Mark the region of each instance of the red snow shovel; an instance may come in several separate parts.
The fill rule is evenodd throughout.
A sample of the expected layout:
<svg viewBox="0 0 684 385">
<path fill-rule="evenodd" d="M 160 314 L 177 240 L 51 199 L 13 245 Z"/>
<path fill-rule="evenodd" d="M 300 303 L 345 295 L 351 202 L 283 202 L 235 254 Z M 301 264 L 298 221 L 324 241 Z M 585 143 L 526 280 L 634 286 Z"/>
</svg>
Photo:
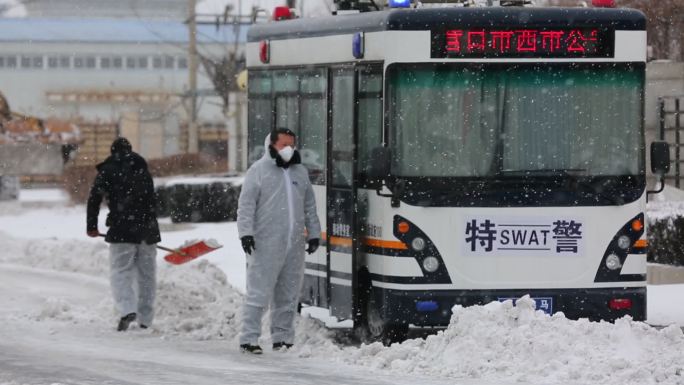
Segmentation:
<svg viewBox="0 0 684 385">
<path fill-rule="evenodd" d="M 175 249 L 165 247 L 160 245 L 156 245 L 157 248 L 169 252 L 164 258 L 169 263 L 177 265 L 183 264 L 222 247 L 219 243 L 212 239 L 207 240 L 197 240 L 189 241 L 179 248 Z M 99 236 L 105 237 L 105 234 L 100 233 Z"/>
<path fill-rule="evenodd" d="M 209 240 L 189 241 L 178 249 L 168 249 L 164 248 L 164 250 L 172 252 L 164 257 L 166 261 L 172 264 L 179 265 L 188 262 L 222 247 L 219 243 L 212 239 Z"/>
</svg>

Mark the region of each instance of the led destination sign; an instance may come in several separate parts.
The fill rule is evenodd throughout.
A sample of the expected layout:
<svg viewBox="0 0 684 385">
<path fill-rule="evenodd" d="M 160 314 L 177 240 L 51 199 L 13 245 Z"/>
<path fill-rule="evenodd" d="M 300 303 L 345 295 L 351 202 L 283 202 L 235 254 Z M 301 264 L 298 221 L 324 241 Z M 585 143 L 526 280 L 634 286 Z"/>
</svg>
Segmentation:
<svg viewBox="0 0 684 385">
<path fill-rule="evenodd" d="M 528 28 L 502 29 L 485 29 L 481 28 L 461 29 L 456 28 L 432 32 L 432 50 L 431 57 L 436 58 L 497 58 L 501 57 L 510 58 L 582 58 L 613 57 L 614 31 L 597 28 L 546 28 L 542 29 Z"/>
</svg>

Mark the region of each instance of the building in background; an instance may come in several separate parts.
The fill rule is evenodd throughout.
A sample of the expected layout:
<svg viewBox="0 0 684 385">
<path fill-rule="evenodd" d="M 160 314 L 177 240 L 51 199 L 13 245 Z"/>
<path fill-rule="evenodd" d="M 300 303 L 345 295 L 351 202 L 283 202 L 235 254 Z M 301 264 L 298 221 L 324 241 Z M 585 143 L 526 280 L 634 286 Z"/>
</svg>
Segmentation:
<svg viewBox="0 0 684 385">
<path fill-rule="evenodd" d="M 43 118 L 65 119 L 78 124 L 82 132 L 83 141 L 75 164 L 90 165 L 102 160 L 108 153 L 108 145 L 117 133 L 129 137 L 137 150 L 150 160 L 186 153 L 188 147 L 189 87 L 188 26 L 184 23 L 187 1 L 165 0 L 112 1 L 100 0 L 36 0 L 25 3 L 29 18 L 0 18 L 0 91 L 4 93 L 13 111 Z M 210 155 L 221 161 L 236 164 L 227 160 L 229 132 L 233 132 L 233 139 L 240 138 L 239 128 L 246 113 L 235 113 L 236 103 L 224 109 L 221 97 L 215 95 L 214 86 L 200 64 L 197 78 L 200 154 Z M 223 57 L 242 57 L 247 27 L 236 28 L 231 25 L 198 25 L 197 30 L 197 48 L 203 57 L 218 61 Z"/>
<path fill-rule="evenodd" d="M 187 19 L 187 0 L 119 0 L 115 1 L 109 0 L 33 0 L 23 2 L 28 17 L 67 18 L 91 18 L 95 17 L 110 18 L 126 18 L 137 17 L 145 19 L 161 19 L 181 21 Z"/>
</svg>

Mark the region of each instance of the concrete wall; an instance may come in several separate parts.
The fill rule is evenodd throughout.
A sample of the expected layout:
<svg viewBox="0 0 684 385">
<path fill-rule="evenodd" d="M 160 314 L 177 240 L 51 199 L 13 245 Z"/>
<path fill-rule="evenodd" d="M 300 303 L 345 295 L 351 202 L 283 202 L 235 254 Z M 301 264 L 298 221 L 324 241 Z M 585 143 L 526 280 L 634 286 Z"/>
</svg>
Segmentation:
<svg viewBox="0 0 684 385">
<path fill-rule="evenodd" d="M 648 284 L 652 284 L 656 285 L 663 284 L 684 284 L 684 267 L 652 264 L 648 264 L 647 270 Z"/>
<path fill-rule="evenodd" d="M 58 175 L 62 173 L 64 164 L 61 145 L 55 144 L 27 143 L 19 143 L 15 144 L 0 144 L 0 175 L 12 175 L 16 176 L 23 175 Z"/>
</svg>

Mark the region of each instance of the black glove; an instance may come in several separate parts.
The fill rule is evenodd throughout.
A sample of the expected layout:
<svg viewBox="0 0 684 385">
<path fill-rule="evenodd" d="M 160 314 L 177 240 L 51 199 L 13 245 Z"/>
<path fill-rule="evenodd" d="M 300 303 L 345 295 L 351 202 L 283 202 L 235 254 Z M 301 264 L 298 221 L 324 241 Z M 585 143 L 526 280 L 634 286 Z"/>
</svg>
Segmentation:
<svg viewBox="0 0 684 385">
<path fill-rule="evenodd" d="M 251 254 L 252 251 L 255 250 L 255 244 L 254 237 L 252 236 L 245 236 L 241 238 L 242 247 L 246 254 Z"/>
<path fill-rule="evenodd" d="M 308 248 L 306 249 L 306 253 L 311 254 L 316 251 L 319 246 L 319 240 L 320 239 L 316 238 L 308 241 Z"/>
</svg>

